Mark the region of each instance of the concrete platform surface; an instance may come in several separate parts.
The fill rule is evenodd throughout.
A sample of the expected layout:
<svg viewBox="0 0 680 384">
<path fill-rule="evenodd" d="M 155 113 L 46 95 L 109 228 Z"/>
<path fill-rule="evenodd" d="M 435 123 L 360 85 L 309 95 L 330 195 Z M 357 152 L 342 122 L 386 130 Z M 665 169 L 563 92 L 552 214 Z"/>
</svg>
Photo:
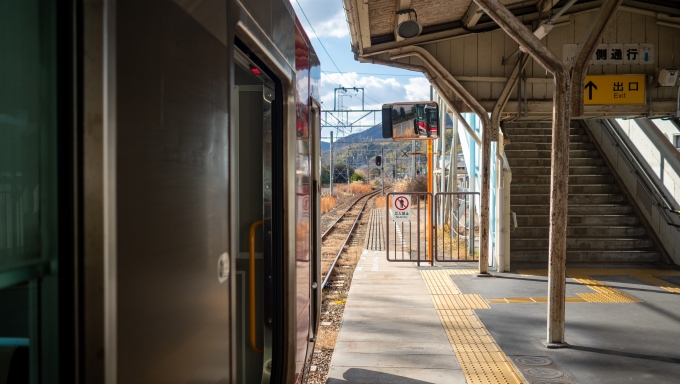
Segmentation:
<svg viewBox="0 0 680 384">
<path fill-rule="evenodd" d="M 430 294 L 418 270 L 413 263 L 389 263 L 385 257 L 385 252 L 366 250 L 359 261 L 348 296 L 342 327 L 339 333 L 327 384 L 350 383 L 388 383 L 392 384 L 465 383 L 465 377 L 433 304 Z"/>
<path fill-rule="evenodd" d="M 477 278 L 470 268 L 440 267 L 417 267 L 412 263 L 392 263 L 385 261 L 385 252 L 365 251 L 355 272 L 327 383 L 517 383 L 644 384 L 680 383 L 680 267 L 657 264 L 637 264 L 615 265 L 587 264 L 569 265 L 567 269 L 566 340 L 570 347 L 562 349 L 548 349 L 541 343 L 546 339 L 547 307 L 547 271 L 543 265 L 513 265 L 513 273 L 495 273 L 489 278 Z"/>
</svg>

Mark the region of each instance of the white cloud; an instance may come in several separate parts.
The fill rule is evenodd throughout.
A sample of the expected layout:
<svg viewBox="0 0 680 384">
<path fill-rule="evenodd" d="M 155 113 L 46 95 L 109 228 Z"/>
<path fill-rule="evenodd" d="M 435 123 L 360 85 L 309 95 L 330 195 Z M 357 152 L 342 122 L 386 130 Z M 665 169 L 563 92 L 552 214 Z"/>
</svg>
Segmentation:
<svg viewBox="0 0 680 384">
<path fill-rule="evenodd" d="M 423 77 L 418 78 L 409 78 L 409 83 L 404 85 L 406 92 L 406 101 L 413 101 L 430 100 L 430 84 L 428 80 Z"/>
<path fill-rule="evenodd" d="M 349 35 L 349 28 L 345 16 L 345 12 L 342 6 L 342 1 L 338 0 L 333 1 L 303 0 L 298 0 L 305 14 L 312 23 L 312 26 L 320 38 L 328 37 L 341 38 L 345 37 Z M 307 21 L 299 8 L 298 3 L 293 0 L 292 2 L 301 23 L 307 31 L 308 25 Z M 308 34 L 311 39 L 314 35 L 310 29 Z"/>
<path fill-rule="evenodd" d="M 408 82 L 403 80 L 399 81 L 393 77 L 384 78 L 373 76 L 365 76 L 352 72 L 342 74 L 336 73 L 322 74 L 320 88 L 321 98 L 323 109 L 328 110 L 334 109 L 334 91 L 337 86 L 364 88 L 365 94 L 365 110 L 381 110 L 382 104 L 405 101 L 429 100 L 429 83 L 425 77 L 416 77 L 408 78 Z M 351 90 L 346 93 L 352 97 L 343 97 L 343 109 L 361 109 L 361 94 Z M 370 115 L 359 123 L 372 125 L 374 116 Z M 377 123 L 381 117 L 379 113 L 376 115 Z"/>
</svg>

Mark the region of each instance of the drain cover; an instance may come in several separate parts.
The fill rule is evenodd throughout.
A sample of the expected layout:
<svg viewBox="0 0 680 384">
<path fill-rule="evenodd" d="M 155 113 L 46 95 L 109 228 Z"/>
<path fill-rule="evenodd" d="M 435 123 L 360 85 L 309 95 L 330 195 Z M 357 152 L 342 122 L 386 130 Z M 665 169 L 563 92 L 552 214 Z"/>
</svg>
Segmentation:
<svg viewBox="0 0 680 384">
<path fill-rule="evenodd" d="M 548 365 L 552 364 L 552 361 L 548 358 L 544 357 L 524 356 L 519 356 L 521 357 L 517 357 L 513 360 L 517 363 L 529 366 L 541 366 Z"/>
<path fill-rule="evenodd" d="M 535 381 L 531 383 L 534 384 L 565 384 L 565 382 L 563 381 Z"/>
<path fill-rule="evenodd" d="M 566 384 L 573 383 L 569 378 L 552 359 L 546 356 L 509 356 L 512 362 L 517 368 L 524 381 L 529 384 Z"/>
<path fill-rule="evenodd" d="M 564 375 L 561 371 L 555 369 L 549 368 L 544 368 L 529 368 L 525 370 L 528 375 L 544 379 L 551 379 L 558 378 Z"/>
</svg>

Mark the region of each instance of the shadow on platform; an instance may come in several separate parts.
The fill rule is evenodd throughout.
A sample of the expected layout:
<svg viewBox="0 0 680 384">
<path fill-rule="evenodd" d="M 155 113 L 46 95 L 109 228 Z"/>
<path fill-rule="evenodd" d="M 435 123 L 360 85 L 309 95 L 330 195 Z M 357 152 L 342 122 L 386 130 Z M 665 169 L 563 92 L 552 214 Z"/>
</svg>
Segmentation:
<svg viewBox="0 0 680 384">
<path fill-rule="evenodd" d="M 336 384 L 359 383 L 370 383 L 393 384 L 433 384 L 432 382 L 419 380 L 387 373 L 365 369 L 357 368 L 349 368 L 343 375 L 344 380 L 333 378 L 329 378 L 326 382 L 326 384 Z"/>
</svg>

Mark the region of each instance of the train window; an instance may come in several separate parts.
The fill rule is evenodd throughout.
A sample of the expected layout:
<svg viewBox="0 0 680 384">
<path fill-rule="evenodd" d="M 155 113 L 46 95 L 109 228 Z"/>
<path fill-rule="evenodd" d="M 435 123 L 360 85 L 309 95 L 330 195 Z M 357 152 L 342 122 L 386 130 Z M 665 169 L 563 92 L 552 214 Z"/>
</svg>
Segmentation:
<svg viewBox="0 0 680 384">
<path fill-rule="evenodd" d="M 56 6 L 51 1 L 4 1 L 0 8 L 0 107 L 0 383 L 37 383 L 56 376 L 56 355 L 48 353 L 55 350 L 57 319 L 56 276 L 49 265 L 56 265 L 58 247 L 57 242 L 57 75 Z"/>
</svg>

